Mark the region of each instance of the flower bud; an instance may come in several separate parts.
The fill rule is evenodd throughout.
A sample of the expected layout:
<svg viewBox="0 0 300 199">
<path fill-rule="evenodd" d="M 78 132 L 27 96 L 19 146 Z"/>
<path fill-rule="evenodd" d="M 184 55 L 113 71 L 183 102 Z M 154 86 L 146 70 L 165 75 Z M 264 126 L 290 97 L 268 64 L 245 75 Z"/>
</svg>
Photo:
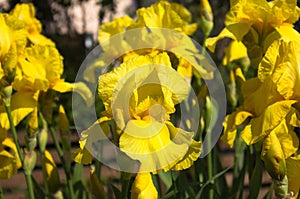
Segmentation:
<svg viewBox="0 0 300 199">
<path fill-rule="evenodd" d="M 95 196 L 97 197 L 95 198 L 105 198 L 103 199 L 107 198 L 107 197 L 104 190 L 103 186 L 96 174 L 95 171 L 96 170 L 91 169 L 90 171 L 91 193 Z"/>
<path fill-rule="evenodd" d="M 36 146 L 37 142 L 36 136 L 29 137 L 27 133 L 25 136 L 25 142 L 27 150 L 30 151 L 34 150 Z"/>
<path fill-rule="evenodd" d="M 41 152 L 44 152 L 47 144 L 48 139 L 48 135 L 47 128 L 46 130 L 45 128 L 41 130 L 38 136 L 38 141 L 39 147 Z"/>
<path fill-rule="evenodd" d="M 282 181 L 284 178 L 286 174 L 286 167 L 285 158 L 278 138 L 275 133 L 276 132 L 271 132 L 268 137 L 266 137 L 263 144 L 263 148 L 261 156 L 264 162 L 266 169 L 272 178 L 273 180 Z"/>
<path fill-rule="evenodd" d="M 33 151 L 30 151 L 25 155 L 24 160 L 23 167 L 25 174 L 30 175 L 31 175 L 34 168 L 36 164 L 37 159 L 37 155 L 35 151 L 31 150 Z"/>
<path fill-rule="evenodd" d="M 64 109 L 62 105 L 60 105 L 59 108 L 58 123 L 59 130 L 61 133 L 63 135 L 69 132 L 69 122 Z"/>
<path fill-rule="evenodd" d="M 10 106 L 10 102 L 12 93 L 12 86 L 10 85 L 5 87 L 2 89 L 1 95 L 3 96 L 3 102 L 4 102 L 6 106 Z"/>
<path fill-rule="evenodd" d="M 289 195 L 288 190 L 288 180 L 286 175 L 281 181 L 275 180 L 273 180 L 273 184 L 275 195 L 278 198 L 288 198 L 287 196 Z"/>
<path fill-rule="evenodd" d="M 38 129 L 38 117 L 37 110 L 38 110 L 36 106 L 31 114 L 30 114 L 28 122 L 27 121 L 26 132 L 28 137 L 32 137 L 37 133 Z"/>
<path fill-rule="evenodd" d="M 229 84 L 226 85 L 227 91 L 227 95 L 228 99 L 233 107 L 235 107 L 237 104 L 237 99 L 236 86 L 236 82 L 235 75 L 233 70 L 230 70 L 229 73 Z"/>
<path fill-rule="evenodd" d="M 206 131 L 208 132 L 212 129 L 208 129 L 209 126 L 210 128 L 211 117 L 212 119 L 213 104 L 211 100 L 207 95 L 206 97 L 206 102 L 205 106 L 206 108 L 206 112 L 204 118 L 206 127 Z"/>
<path fill-rule="evenodd" d="M 211 7 L 208 0 L 200 0 L 200 16 L 201 14 L 200 22 L 200 26 L 206 37 L 209 36 L 210 32 L 212 31 L 213 25 L 213 16 Z"/>
</svg>

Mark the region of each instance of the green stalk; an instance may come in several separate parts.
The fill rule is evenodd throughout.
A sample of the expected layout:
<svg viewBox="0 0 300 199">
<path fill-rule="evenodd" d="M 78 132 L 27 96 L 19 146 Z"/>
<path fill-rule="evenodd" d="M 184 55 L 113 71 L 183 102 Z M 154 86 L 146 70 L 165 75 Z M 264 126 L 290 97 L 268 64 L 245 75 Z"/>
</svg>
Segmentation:
<svg viewBox="0 0 300 199">
<path fill-rule="evenodd" d="M 98 178 L 101 179 L 101 166 L 102 166 L 100 161 L 96 159 L 95 162 L 95 172 Z"/>
<path fill-rule="evenodd" d="M 202 55 L 205 56 L 206 52 L 206 44 L 205 44 L 208 37 L 209 36 L 205 34 L 203 39 L 202 48 Z"/>
<path fill-rule="evenodd" d="M 70 198 L 72 199 L 74 198 L 74 194 L 73 185 L 72 183 L 70 170 L 67 167 L 67 165 L 65 160 L 63 156 L 63 152 L 61 148 L 54 129 L 51 125 L 50 127 L 50 132 L 52 137 L 58 154 L 61 161 L 66 175 L 67 185 L 69 193 Z"/>
<path fill-rule="evenodd" d="M 1 185 L 0 187 L 0 199 L 4 199 L 4 195 L 3 190 Z"/>
<path fill-rule="evenodd" d="M 213 171 L 212 154 L 212 149 L 209 154 L 208 152 L 207 158 L 208 176 L 208 180 L 212 180 L 213 176 Z M 207 128 L 206 130 L 207 142 L 207 149 L 210 150 L 211 148 L 211 130 Z M 205 56 L 206 52 L 206 44 L 205 44 L 207 39 L 209 35 L 205 33 L 204 34 L 204 35 L 202 47 L 202 55 Z M 208 128 L 209 124 L 207 121 L 209 121 L 208 118 L 210 118 L 211 114 L 211 110 L 207 110 L 205 111 L 209 113 L 206 113 L 205 124 Z M 210 187 L 209 194 L 209 199 L 213 199 L 214 195 L 214 190 L 211 188 Z M 208 102 L 206 100 L 206 107 Z M 213 183 L 212 181 L 211 183 Z"/>
<path fill-rule="evenodd" d="M 23 167 L 24 167 L 24 157 L 22 151 L 22 150 L 18 141 L 18 137 L 17 134 L 13 120 L 10 107 L 10 100 L 6 100 L 4 104 L 5 104 L 5 108 L 8 118 L 10 126 L 12 133 L 13 139 L 17 149 L 18 153 L 19 156 Z M 32 182 L 31 173 L 24 172 L 25 177 L 28 191 L 29 197 L 30 199 L 34 199 L 35 198 L 34 193 L 33 186 Z"/>
<path fill-rule="evenodd" d="M 207 160 L 208 174 L 208 180 L 210 180 L 211 181 L 213 177 L 213 172 L 212 155 L 212 151 L 210 151 L 207 156 Z M 206 136 L 208 136 L 207 139 L 208 143 L 207 141 L 207 149 L 209 150 L 211 147 L 211 138 L 210 131 L 209 133 L 208 131 Z M 209 199 L 213 199 L 214 195 L 214 190 L 211 188 L 210 187 L 209 194 Z"/>
<path fill-rule="evenodd" d="M 49 195 L 49 188 L 47 183 L 46 170 L 45 165 L 43 164 L 41 164 L 43 176 L 43 178 L 45 189 L 45 196 L 46 194 L 45 198 L 47 199 Z M 43 160 L 45 156 L 44 152 L 40 151 L 41 156 L 41 160 Z"/>
</svg>

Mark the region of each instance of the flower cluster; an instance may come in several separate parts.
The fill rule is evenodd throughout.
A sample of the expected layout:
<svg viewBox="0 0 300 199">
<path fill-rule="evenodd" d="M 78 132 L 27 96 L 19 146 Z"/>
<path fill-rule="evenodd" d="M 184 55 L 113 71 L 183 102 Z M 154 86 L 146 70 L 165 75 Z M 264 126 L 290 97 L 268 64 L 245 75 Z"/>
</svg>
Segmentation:
<svg viewBox="0 0 300 199">
<path fill-rule="evenodd" d="M 232 0 L 230 10 L 227 15 L 226 20 L 226 26 L 218 36 L 207 40 L 206 45 L 212 51 L 214 52 L 217 41 L 224 38 L 229 38 L 241 45 L 240 49 L 246 47 L 248 56 L 251 62 L 251 65 L 257 72 L 255 76 L 246 80 L 242 73 L 238 73 L 242 82 L 241 86 L 242 98 L 240 105 L 235 111 L 227 116 L 224 122 L 224 134 L 222 138 L 229 146 L 233 147 L 234 141 L 239 134 L 246 144 L 250 145 L 254 144 L 261 153 L 261 158 L 264 162 L 266 168 L 273 180 L 275 188 L 275 192 L 278 197 L 286 197 L 289 195 L 297 195 L 300 187 L 300 178 L 298 170 L 300 166 L 299 143 L 299 137 L 296 133 L 300 124 L 299 110 L 300 100 L 300 64 L 299 49 L 300 34 L 293 27 L 293 23 L 297 21 L 300 15 L 300 10 L 297 6 L 297 1 L 286 1 L 282 0 L 266 1 L 243 0 L 235 1 Z M 240 51 L 231 51 L 231 58 L 239 55 Z M 227 63 L 231 61 L 229 56 Z"/>
<path fill-rule="evenodd" d="M 8 14 L 0 14 L 0 33 L 1 37 L 0 44 L 0 75 L 1 105 L 0 104 L 1 154 L 0 178 L 9 178 L 16 173 L 17 169 L 23 166 L 23 169 L 30 168 L 31 171 L 31 165 L 35 165 L 35 152 L 33 152 L 36 144 L 36 136 L 38 132 L 38 113 L 41 112 L 46 115 L 50 116 L 53 108 L 53 98 L 49 98 L 51 92 L 55 91 L 62 92 L 72 91 L 74 85 L 66 82 L 61 77 L 63 70 L 63 59 L 51 40 L 41 34 L 42 28 L 41 22 L 35 18 L 35 9 L 33 4 L 17 4 L 13 10 Z M 11 129 L 13 131 L 14 126 L 19 124 L 30 113 L 26 130 L 26 154 L 24 158 L 21 151 L 17 151 L 16 145 L 17 137 L 15 137 L 14 142 L 7 135 L 7 130 Z M 51 116 L 45 119 L 51 120 Z M 28 159 L 32 163 L 27 163 Z"/>
</svg>

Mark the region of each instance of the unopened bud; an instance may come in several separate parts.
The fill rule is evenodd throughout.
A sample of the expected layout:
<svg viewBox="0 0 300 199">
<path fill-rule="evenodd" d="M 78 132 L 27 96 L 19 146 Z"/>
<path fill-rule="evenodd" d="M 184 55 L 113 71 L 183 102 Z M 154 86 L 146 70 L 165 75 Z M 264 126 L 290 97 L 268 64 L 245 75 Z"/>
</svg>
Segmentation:
<svg viewBox="0 0 300 199">
<path fill-rule="evenodd" d="M 37 142 L 36 136 L 29 137 L 26 133 L 25 138 L 25 142 L 27 150 L 30 151 L 34 150 L 36 146 Z"/>
<path fill-rule="evenodd" d="M 38 139 L 39 147 L 41 152 L 44 152 L 48 141 L 48 134 L 47 129 L 42 129 L 38 135 Z"/>
<path fill-rule="evenodd" d="M 53 199 L 64 199 L 64 198 L 63 194 L 61 190 L 58 190 L 58 191 L 54 193 L 53 197 L 55 198 Z"/>
<path fill-rule="evenodd" d="M 290 198 L 287 196 L 293 196 L 293 192 L 289 193 L 288 190 L 288 180 L 286 175 L 281 181 L 275 180 L 273 180 L 273 184 L 275 195 L 278 198 Z"/>
<path fill-rule="evenodd" d="M 1 95 L 3 96 L 3 100 L 6 106 L 10 106 L 10 102 L 12 93 L 12 86 L 10 85 L 8 86 L 7 86 L 2 89 Z"/>
<path fill-rule="evenodd" d="M 90 172 L 91 188 L 91 193 L 98 198 L 107 198 L 106 194 L 105 193 L 104 188 L 101 182 L 93 169 L 91 169 Z"/>
<path fill-rule="evenodd" d="M 31 151 L 29 152 L 25 155 L 24 160 L 23 167 L 25 174 L 30 175 L 31 175 L 34 168 L 36 164 L 37 156 L 36 152 L 35 151 Z"/>
<path fill-rule="evenodd" d="M 200 26 L 206 37 L 209 36 L 210 32 L 212 31 L 213 25 L 213 16 L 211 7 L 208 0 L 200 0 L 200 16 L 201 14 L 200 22 Z"/>
<path fill-rule="evenodd" d="M 59 108 L 58 123 L 59 131 L 62 133 L 60 134 L 65 134 L 69 132 L 69 122 L 64 109 L 62 105 L 60 105 Z"/>
<path fill-rule="evenodd" d="M 268 137 L 265 138 L 263 145 L 263 150 L 261 155 L 265 165 L 266 169 L 272 178 L 273 180 L 282 181 L 283 179 L 286 175 L 286 164 L 284 155 L 278 138 L 275 133 L 276 132 L 271 132 Z"/>
<path fill-rule="evenodd" d="M 37 115 L 38 110 L 36 106 L 31 114 L 30 113 L 29 119 L 27 123 L 26 130 L 28 137 L 32 137 L 37 133 L 38 129 L 38 113 Z"/>
<path fill-rule="evenodd" d="M 206 131 L 209 131 L 208 127 L 210 127 L 211 118 L 212 118 L 213 105 L 211 100 L 207 95 L 206 100 L 206 105 L 205 103 L 206 112 L 204 118 L 206 127 Z"/>
<path fill-rule="evenodd" d="M 237 99 L 236 86 L 236 82 L 235 75 L 233 70 L 230 70 L 229 73 L 229 84 L 227 85 L 226 86 L 228 92 L 227 93 L 228 100 L 229 100 L 233 107 L 235 107 L 237 104 Z"/>
</svg>

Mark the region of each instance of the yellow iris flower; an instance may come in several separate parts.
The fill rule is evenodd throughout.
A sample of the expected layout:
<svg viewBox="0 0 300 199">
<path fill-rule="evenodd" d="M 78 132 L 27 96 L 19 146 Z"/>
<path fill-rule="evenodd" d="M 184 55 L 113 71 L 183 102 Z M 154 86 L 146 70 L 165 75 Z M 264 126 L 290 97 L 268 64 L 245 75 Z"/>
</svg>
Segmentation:
<svg viewBox="0 0 300 199">
<path fill-rule="evenodd" d="M 7 14 L 0 14 L 0 70 L 0 78 L 6 76 L 6 78 L 12 78 L 14 77 L 10 77 L 14 71 L 16 67 L 17 61 L 17 56 L 23 52 L 26 45 L 27 32 L 24 25 L 14 17 Z M 12 80 L 8 80 L 6 81 L 10 81 Z"/>
<path fill-rule="evenodd" d="M 249 57 L 252 61 L 253 65 L 257 66 L 261 59 L 264 53 L 274 40 L 279 39 L 280 37 L 292 40 L 297 39 L 297 31 L 294 30 L 292 24 L 298 20 L 300 13 L 300 9 L 297 7 L 296 0 L 291 1 L 277 0 L 266 2 L 268 1 L 244 0 L 231 0 L 231 5 L 230 10 L 227 14 L 226 19 L 226 26 L 217 37 L 209 38 L 206 42 L 207 47 L 213 52 L 218 41 L 224 38 L 229 38 L 238 41 L 242 41 L 247 47 Z"/>
<path fill-rule="evenodd" d="M 61 56 L 55 47 L 51 46 L 46 46 L 34 45 L 34 46 L 26 48 L 24 54 L 19 56 L 14 80 L 12 83 L 13 88 L 17 91 L 12 95 L 11 101 L 11 105 L 12 115 L 14 120 L 14 124 L 18 125 L 21 120 L 25 118 L 28 114 L 34 110 L 34 107 L 37 107 L 39 95 L 41 91 L 45 92 L 51 89 L 60 92 L 67 92 L 72 91 L 75 85 L 71 83 L 65 82 L 60 77 L 63 72 L 63 65 Z M 4 106 L 0 106 L 0 123 L 2 128 L 9 129 L 10 127 Z M 78 86 L 84 86 L 79 84 L 78 84 Z"/>
<path fill-rule="evenodd" d="M 129 29 L 145 27 L 154 28 L 166 28 L 179 31 L 183 33 L 188 35 L 192 35 L 196 31 L 197 27 L 197 23 L 189 24 L 191 20 L 191 15 L 189 11 L 181 5 L 176 3 L 170 3 L 166 1 L 161 0 L 147 8 L 142 8 L 138 9 L 136 13 L 138 19 L 131 25 L 127 28 Z"/>
<path fill-rule="evenodd" d="M 41 91 L 46 91 L 49 89 L 55 90 L 59 92 L 64 92 L 71 91 L 74 85 L 66 82 L 60 78 L 63 72 L 63 66 L 62 57 L 59 53 L 55 47 L 50 46 L 46 46 L 34 45 L 34 46 L 27 48 L 23 57 L 19 61 L 18 69 L 16 72 L 16 76 L 13 85 L 14 89 L 18 91 L 22 90 Z"/>
<path fill-rule="evenodd" d="M 131 198 L 157 198 L 157 192 L 152 182 L 150 172 L 155 173 L 159 171 L 178 170 L 189 168 L 200 155 L 201 143 L 192 139 L 194 132 L 187 132 L 181 129 L 177 128 L 170 122 L 170 114 L 175 112 L 175 105 L 179 103 L 187 97 L 189 90 L 188 84 L 172 67 L 167 53 L 159 53 L 161 54 L 143 55 L 131 57 L 114 70 L 99 77 L 98 91 L 105 107 L 104 116 L 91 127 L 83 133 L 80 142 L 80 148 L 74 154 L 75 161 L 85 164 L 91 163 L 92 157 L 90 153 L 87 149 L 91 149 L 92 143 L 96 140 L 106 139 L 95 135 L 94 129 L 95 125 L 100 125 L 105 134 L 109 135 L 109 128 L 106 122 L 110 120 L 114 120 L 117 126 L 116 137 L 117 135 L 116 143 L 124 153 L 132 159 L 140 162 L 139 174 L 137 176 L 132 188 L 132 194 Z"/>
<path fill-rule="evenodd" d="M 112 21 L 101 25 L 99 29 L 98 38 L 98 40 L 100 44 L 104 42 L 113 36 L 113 35 L 124 32 L 128 26 L 129 26 L 135 21 L 128 16 L 122 16 L 124 17 L 116 18 Z"/>
<path fill-rule="evenodd" d="M 154 56 L 149 55 L 133 57 L 122 64 L 111 72 L 100 76 L 99 81 L 98 90 L 105 107 L 105 112 L 103 113 L 106 117 L 103 121 L 114 119 L 117 123 L 118 127 L 121 131 L 119 135 L 119 143 L 120 149 L 133 159 L 140 161 L 142 166 L 141 171 L 150 171 L 155 172 L 162 169 L 166 171 L 172 169 L 180 170 L 190 167 L 200 154 L 200 143 L 193 140 L 193 134 L 174 127 L 168 120 L 170 119 L 170 114 L 175 112 L 174 106 L 183 100 L 188 95 L 188 87 L 186 82 L 176 72 L 165 74 L 169 70 L 173 70 L 168 56 L 165 52 Z M 84 153 L 88 152 L 84 147 L 88 139 L 88 135 L 80 141 L 81 149 L 77 152 L 75 159 L 84 162 L 91 162 L 91 155 L 86 155 L 87 159 L 84 160 Z M 123 98 L 131 92 L 127 89 L 133 89 L 132 95 L 128 97 L 128 102 L 129 114 L 125 115 L 126 107 L 123 108 L 125 102 Z M 158 81 L 156 84 L 151 81 Z M 170 69 L 164 71 L 166 67 Z"/>
<path fill-rule="evenodd" d="M 13 93 L 11 100 L 11 107 L 14 124 L 16 125 L 37 106 L 38 97 L 40 91 L 46 91 L 49 89 L 55 90 L 61 92 L 71 91 L 75 85 L 64 82 L 64 80 L 59 77 L 62 75 L 63 69 L 62 58 L 52 41 L 41 35 L 41 23 L 34 17 L 35 11 L 33 4 L 17 4 L 15 8 L 8 14 L 0 14 L 0 34 L 1 38 L 0 43 L 0 77 L 6 81 L 5 85 L 1 86 L 7 86 L 6 84 L 12 84 L 13 88 L 16 92 Z M 5 111 L 4 106 L 0 106 L 0 123 L 2 128 L 6 129 L 10 128 Z"/>
<path fill-rule="evenodd" d="M 27 27 L 28 35 L 28 39 L 34 44 L 55 46 L 55 43 L 43 35 L 41 33 L 42 29 L 42 25 L 40 21 L 39 20 L 35 18 L 35 8 L 33 4 L 31 3 L 28 3 L 24 4 L 17 4 L 14 8 L 10 13 L 10 15 L 14 16 L 25 24 L 26 29 Z"/>
<path fill-rule="evenodd" d="M 248 80 L 243 84 L 242 89 L 244 100 L 243 105 L 237 109 L 237 111 L 226 117 L 224 125 L 225 127 L 225 133 L 223 139 L 227 140 L 231 146 L 236 132 L 236 127 L 244 122 L 247 117 L 252 117 L 251 121 L 244 129 L 241 136 L 247 144 L 252 144 L 257 142 L 269 134 L 291 113 L 295 111 L 294 105 L 299 106 L 299 84 L 299 48 L 296 41 L 282 41 L 276 41 L 270 46 L 258 67 L 258 77 Z"/>
</svg>

